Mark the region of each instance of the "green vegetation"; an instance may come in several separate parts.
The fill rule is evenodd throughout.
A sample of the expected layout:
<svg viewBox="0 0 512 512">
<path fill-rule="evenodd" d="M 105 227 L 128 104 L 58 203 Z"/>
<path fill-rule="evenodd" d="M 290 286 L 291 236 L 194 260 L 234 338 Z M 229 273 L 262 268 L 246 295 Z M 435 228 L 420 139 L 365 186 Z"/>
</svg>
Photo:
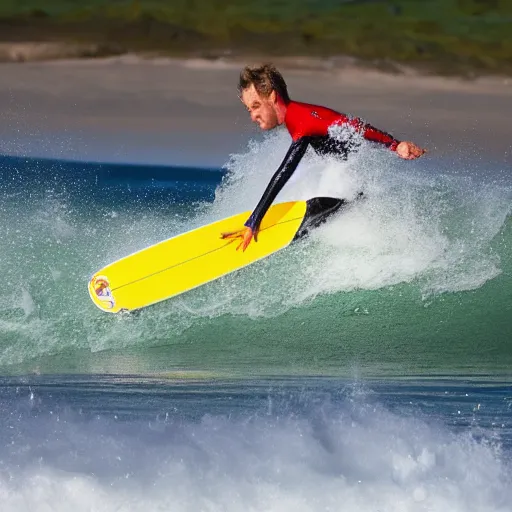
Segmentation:
<svg viewBox="0 0 512 512">
<path fill-rule="evenodd" d="M 212 57 L 228 52 L 241 55 L 248 54 L 329 56 L 349 55 L 375 63 L 393 61 L 448 73 L 512 73 L 512 0 L 504 0 L 43 0 L 0 0 L 0 40 L 60 40 L 96 42 L 132 50 L 158 50 L 173 54 L 199 54 Z"/>
</svg>

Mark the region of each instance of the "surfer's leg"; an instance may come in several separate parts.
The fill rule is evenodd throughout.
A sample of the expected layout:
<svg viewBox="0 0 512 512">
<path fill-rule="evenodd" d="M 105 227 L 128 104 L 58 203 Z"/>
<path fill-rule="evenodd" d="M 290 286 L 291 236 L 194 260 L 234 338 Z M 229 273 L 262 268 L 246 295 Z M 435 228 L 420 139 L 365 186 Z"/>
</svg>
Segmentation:
<svg viewBox="0 0 512 512">
<path fill-rule="evenodd" d="M 313 198 L 307 201 L 306 213 L 304 219 L 295 236 L 294 241 L 307 235 L 311 229 L 313 229 L 319 226 L 328 220 L 331 216 L 344 210 L 358 201 L 365 198 L 364 193 L 363 192 L 359 192 L 355 199 L 351 201 L 345 199 L 337 198 L 323 197 Z"/>
</svg>

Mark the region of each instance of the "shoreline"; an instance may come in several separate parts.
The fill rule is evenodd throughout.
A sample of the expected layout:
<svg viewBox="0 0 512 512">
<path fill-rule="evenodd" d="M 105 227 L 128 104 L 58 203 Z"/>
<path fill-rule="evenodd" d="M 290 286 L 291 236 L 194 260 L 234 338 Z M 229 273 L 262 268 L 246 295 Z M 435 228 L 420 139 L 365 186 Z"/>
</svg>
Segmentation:
<svg viewBox="0 0 512 512">
<path fill-rule="evenodd" d="M 60 62 L 103 61 L 126 61 L 130 60 L 162 62 L 195 62 L 199 66 L 239 66 L 249 62 L 272 62 L 284 69 L 332 73 L 345 70 L 401 77 L 412 77 L 424 79 L 435 78 L 465 82 L 500 81 L 512 83 L 512 76 L 507 73 L 492 73 L 474 69 L 463 72 L 446 73 L 437 68 L 435 64 L 430 66 L 405 64 L 391 60 L 365 60 L 347 55 L 336 55 L 324 57 L 298 54 L 281 56 L 247 52 L 236 54 L 230 51 L 222 51 L 207 53 L 199 51 L 179 52 L 175 54 L 159 50 L 131 51 L 119 45 L 107 43 L 68 42 L 50 41 L 45 42 L 31 41 L 0 42 L 0 65 L 12 63 Z"/>
<path fill-rule="evenodd" d="M 447 2 L 443 0 L 432 0 L 427 9 L 420 0 L 395 0 L 391 2 L 377 2 L 325 0 L 320 7 L 306 0 L 226 2 L 197 0 L 192 7 L 183 1 L 171 6 L 165 0 L 108 2 L 101 0 L 86 0 L 79 5 L 65 0 L 28 0 L 24 2 L 8 2 L 0 8 L 0 41 L 7 45 L 48 44 L 47 49 L 36 57 L 30 48 L 10 52 L 9 60 L 41 58 L 46 54 L 82 57 L 117 55 L 129 52 L 146 52 L 182 58 L 199 57 L 213 59 L 226 56 L 245 59 L 251 54 L 286 57 L 305 55 L 313 59 L 358 58 L 359 65 L 401 73 L 403 65 L 427 74 L 470 77 L 489 74 L 512 75 L 511 35 L 508 26 L 512 12 L 503 2 Z"/>
<path fill-rule="evenodd" d="M 438 74 L 393 62 L 374 64 L 347 56 L 328 57 L 324 58 L 298 55 L 280 57 L 257 54 L 252 54 L 233 56 L 228 55 L 209 57 L 194 54 L 177 56 L 159 52 L 124 52 L 104 54 L 105 46 L 92 44 L 30 43 L 18 43 L 6 44 L 0 42 L 0 66 L 7 64 L 27 64 L 88 66 L 118 64 L 135 65 L 146 64 L 158 66 L 177 65 L 189 68 L 218 70 L 241 69 L 245 64 L 271 62 L 281 69 L 288 71 L 333 75 L 344 73 L 349 81 L 358 81 L 365 77 L 385 80 L 390 83 L 405 79 L 417 86 L 436 87 L 444 89 L 468 89 L 476 90 L 481 87 L 510 86 L 512 91 L 512 76 L 496 74 L 482 74 L 471 76 Z"/>
</svg>

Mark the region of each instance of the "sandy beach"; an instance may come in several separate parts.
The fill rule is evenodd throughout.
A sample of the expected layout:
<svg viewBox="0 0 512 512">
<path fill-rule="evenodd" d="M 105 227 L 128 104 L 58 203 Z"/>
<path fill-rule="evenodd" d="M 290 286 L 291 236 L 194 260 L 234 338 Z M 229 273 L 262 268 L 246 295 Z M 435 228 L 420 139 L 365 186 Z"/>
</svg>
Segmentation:
<svg viewBox="0 0 512 512">
<path fill-rule="evenodd" d="M 95 160 L 220 166 L 226 161 L 230 153 L 244 151 L 250 138 L 261 136 L 252 125 L 236 94 L 238 74 L 244 62 L 221 60 L 183 60 L 125 55 L 101 59 L 13 63 L 0 63 L 0 153 Z M 298 100 L 322 104 L 365 119 L 401 139 L 410 139 L 428 148 L 431 157 L 445 157 L 481 159 L 509 165 L 512 161 L 511 143 L 508 131 L 512 114 L 512 79 L 503 77 L 482 78 L 472 81 L 421 75 L 411 72 L 397 75 L 356 67 L 346 63 L 325 62 L 306 59 L 289 60 L 275 63 L 283 70 L 292 97 Z"/>
</svg>

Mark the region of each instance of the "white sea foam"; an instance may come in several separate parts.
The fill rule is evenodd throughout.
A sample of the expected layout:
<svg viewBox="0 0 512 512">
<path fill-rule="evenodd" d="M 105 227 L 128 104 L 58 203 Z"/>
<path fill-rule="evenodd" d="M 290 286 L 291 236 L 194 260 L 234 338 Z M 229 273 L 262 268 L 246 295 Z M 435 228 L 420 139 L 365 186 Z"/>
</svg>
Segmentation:
<svg viewBox="0 0 512 512">
<path fill-rule="evenodd" d="M 196 420 L 184 419 L 170 402 L 168 413 L 162 412 L 149 420 L 123 420 L 113 413 L 102 413 L 93 417 L 58 408 L 52 412 L 12 414 L 3 420 L 2 441 L 0 471 L 0 497 L 3 512 L 126 511 L 251 511 L 302 512 L 326 510 L 343 510 L 349 512 L 447 512 L 509 512 L 512 499 L 512 481 L 509 466 L 499 444 L 475 441 L 468 432 L 455 434 L 436 422 L 426 423 L 407 416 L 399 416 L 374 403 L 370 405 L 359 399 L 351 399 L 337 406 L 316 402 L 311 415 L 304 415 L 281 401 L 269 398 L 268 410 L 250 414 L 240 411 L 232 415 L 205 414 Z M 41 411 L 41 397 L 32 393 L 27 407 Z"/>
<path fill-rule="evenodd" d="M 381 150 L 371 149 L 363 144 L 364 149 L 345 163 L 308 153 L 295 174 L 275 201 L 306 199 L 319 196 L 353 198 L 362 190 L 366 198 L 313 234 L 312 238 L 315 248 L 308 249 L 311 257 L 305 257 L 299 269 L 299 277 L 314 276 L 309 282 L 310 289 L 302 293 L 303 297 L 325 292 L 346 291 L 356 289 L 374 289 L 415 280 L 424 294 L 475 289 L 500 273 L 500 260 L 490 247 L 491 241 L 500 231 L 510 210 L 511 190 L 497 186 L 477 184 L 468 179 L 443 176 L 441 168 L 435 176 L 426 172 L 418 162 L 403 162 L 394 154 Z M 248 153 L 234 156 L 229 165 L 230 173 L 218 192 L 211 213 L 215 218 L 254 207 L 289 145 L 289 137 L 282 133 L 271 135 L 261 144 L 252 144 Z M 294 265 L 290 283 L 297 270 Z M 340 131 L 339 138 L 348 136 Z"/>
</svg>

